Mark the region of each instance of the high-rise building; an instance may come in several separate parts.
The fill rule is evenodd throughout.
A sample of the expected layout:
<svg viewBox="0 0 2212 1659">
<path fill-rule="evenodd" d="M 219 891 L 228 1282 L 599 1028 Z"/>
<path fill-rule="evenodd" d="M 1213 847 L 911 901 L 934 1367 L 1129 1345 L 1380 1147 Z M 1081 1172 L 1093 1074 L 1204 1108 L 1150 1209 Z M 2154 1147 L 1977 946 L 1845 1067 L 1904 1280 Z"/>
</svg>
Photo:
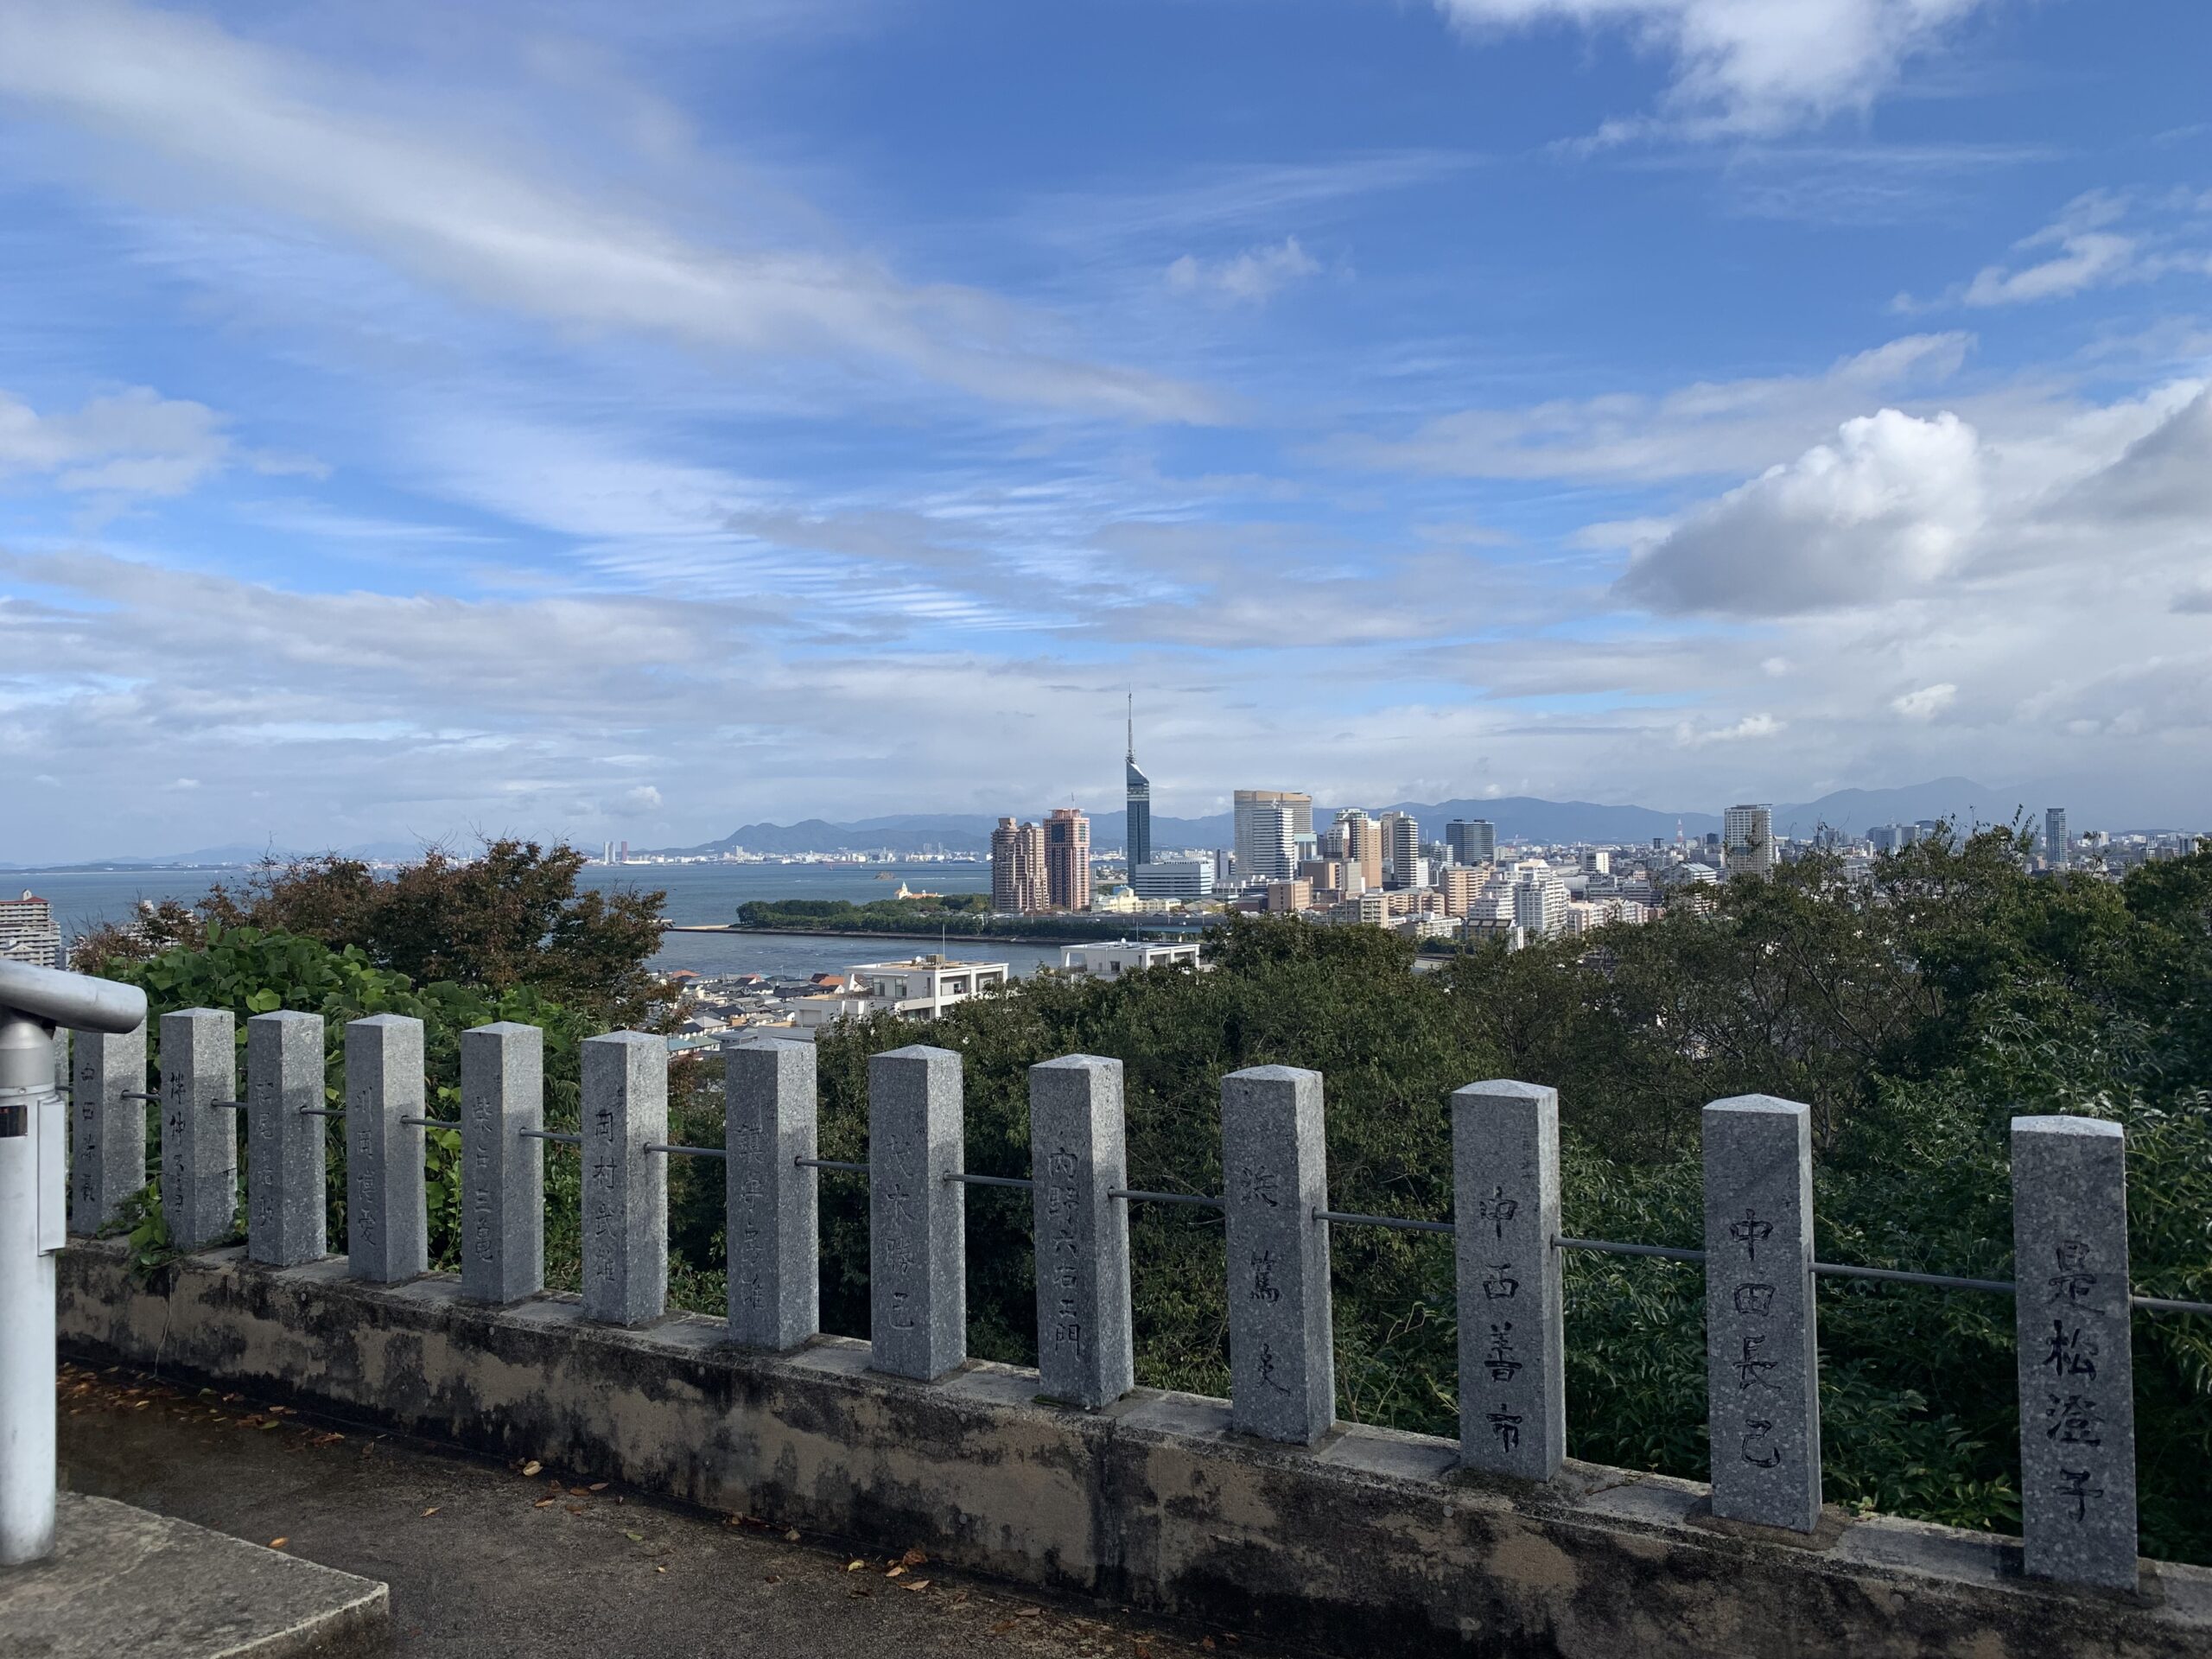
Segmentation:
<svg viewBox="0 0 2212 1659">
<path fill-rule="evenodd" d="M 1297 861 L 1296 808 L 1280 800 L 1239 804 L 1239 843 L 1236 857 L 1237 880 L 1241 884 L 1285 880 L 1293 877 Z"/>
<path fill-rule="evenodd" d="M 1726 810 L 1722 836 L 1723 874 L 1729 877 L 1743 874 L 1770 876 L 1775 866 L 1770 804 L 1736 804 Z"/>
<path fill-rule="evenodd" d="M 1262 871 L 1256 862 L 1261 850 L 1252 836 L 1261 809 L 1279 806 L 1289 811 L 1294 856 L 1297 836 L 1313 834 L 1312 795 L 1302 791 L 1239 789 L 1233 793 L 1234 846 L 1239 882 L 1281 878 L 1288 874 L 1288 869 Z M 1270 820 L 1268 831 L 1272 836 L 1274 826 Z"/>
<path fill-rule="evenodd" d="M 1033 822 L 1020 823 L 1011 817 L 1001 817 L 991 836 L 992 899 L 994 911 L 1007 913 L 1027 913 L 1046 908 L 1045 839 L 1043 828 Z"/>
<path fill-rule="evenodd" d="M 1087 815 L 1078 809 L 1067 807 L 1054 809 L 1043 826 L 1046 903 L 1051 909 L 1084 910 L 1090 907 L 1092 888 L 1090 828 Z"/>
<path fill-rule="evenodd" d="M 1566 887 L 1541 861 L 1528 861 L 1516 867 L 1511 892 L 1512 923 L 1530 938 L 1549 936 L 1563 930 L 1571 898 Z"/>
<path fill-rule="evenodd" d="M 63 942 L 48 900 L 25 889 L 18 899 L 0 899 L 0 959 L 58 969 L 66 965 Z"/>
<path fill-rule="evenodd" d="M 2069 861 L 2070 850 L 2066 808 L 2059 807 L 2046 808 L 2044 817 L 2044 850 L 2046 863 L 2053 868 L 2063 868 Z"/>
<path fill-rule="evenodd" d="M 1497 836 L 1495 823 L 1482 820 L 1453 820 L 1446 826 L 1446 842 L 1456 863 L 1470 867 L 1493 864 L 1496 860 Z"/>
<path fill-rule="evenodd" d="M 1128 883 L 1138 899 L 1192 899 L 1209 896 L 1212 890 L 1212 863 L 1210 857 L 1152 861 L 1131 868 Z"/>
<path fill-rule="evenodd" d="M 1331 841 L 1322 848 L 1324 856 L 1340 857 L 1360 867 L 1365 889 L 1380 890 L 1382 885 L 1383 849 L 1380 825 L 1360 809 L 1344 809 L 1339 810 L 1331 830 Z"/>
<path fill-rule="evenodd" d="M 1134 753 L 1133 696 L 1129 707 L 1125 766 L 1126 806 L 1125 845 L 1127 865 L 1132 872 L 1140 865 L 1152 861 L 1149 778 L 1138 767 Z"/>
<path fill-rule="evenodd" d="M 1426 884 L 1417 877 L 1417 868 L 1421 864 L 1418 820 L 1409 814 L 1395 810 L 1382 813 L 1377 826 L 1382 856 L 1388 872 L 1388 886 L 1401 890 Z"/>
</svg>

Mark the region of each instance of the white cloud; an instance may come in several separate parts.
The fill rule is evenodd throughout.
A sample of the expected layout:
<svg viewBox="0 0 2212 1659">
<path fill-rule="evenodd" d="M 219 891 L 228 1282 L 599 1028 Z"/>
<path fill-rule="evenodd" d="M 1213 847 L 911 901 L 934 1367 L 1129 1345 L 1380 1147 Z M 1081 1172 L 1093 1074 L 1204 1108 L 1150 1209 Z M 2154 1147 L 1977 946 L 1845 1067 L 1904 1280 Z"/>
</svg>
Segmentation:
<svg viewBox="0 0 2212 1659">
<path fill-rule="evenodd" d="M 1950 413 L 1923 421 L 1887 409 L 1844 423 L 1834 444 L 1823 444 L 1729 493 L 1634 557 L 1619 586 L 1624 596 L 1660 610 L 1770 615 L 1865 602 L 1923 587 L 1956 567 L 1983 518 L 1977 433 Z"/>
<path fill-rule="evenodd" d="M 200 403 L 163 397 L 149 389 L 142 387 L 92 397 L 74 413 L 41 416 L 28 404 L 0 391 L 0 478 L 12 473 L 45 476 L 63 490 L 126 495 L 175 496 L 184 493 L 232 460 L 234 448 L 222 416 Z"/>
<path fill-rule="evenodd" d="M 1286 285 L 1317 275 L 1322 268 L 1294 236 L 1287 236 L 1281 244 L 1256 246 L 1220 262 L 1203 262 L 1186 253 L 1168 266 L 1165 278 L 1170 289 L 1180 292 L 1201 292 L 1251 303 L 1263 303 Z"/>
<path fill-rule="evenodd" d="M 1891 307 L 1900 312 L 1924 311 L 1946 304 L 1989 308 L 2068 298 L 2094 289 L 2154 280 L 2179 271 L 2212 276 L 2212 251 L 2186 245 L 2190 219 L 2206 209 L 2187 191 L 2145 200 L 2139 193 L 2094 190 L 2075 198 L 2049 224 L 2013 245 L 2014 252 L 2030 257 L 2012 263 L 1986 264 L 1968 282 L 1954 285 L 1936 302 L 1923 302 L 1901 293 Z M 2117 227 L 2132 218 L 2139 221 L 2124 232 Z"/>
<path fill-rule="evenodd" d="M 1686 721 L 1676 725 L 1675 736 L 1678 746 L 1686 748 L 1701 748 L 1715 745 L 1759 740 L 1780 734 L 1787 723 L 1765 712 L 1749 715 L 1732 724 L 1719 728 L 1699 728 Z"/>
<path fill-rule="evenodd" d="M 1902 694 L 1891 701 L 1891 709 L 1903 718 L 1919 721 L 1930 721 L 1951 707 L 1956 700 L 1959 687 L 1951 683 L 1938 683 Z"/>
<path fill-rule="evenodd" d="M 1471 477 L 1649 480 L 1742 472 L 1767 465 L 1865 410 L 1869 402 L 1946 380 L 1959 369 L 1973 340 L 1967 334 L 1947 333 L 1906 336 L 1840 360 L 1821 374 L 1694 383 L 1662 394 L 1612 393 L 1580 400 L 1560 399 L 1516 409 L 1467 410 L 1431 420 L 1402 441 L 1347 435 L 1332 441 L 1325 453 L 1352 465 Z"/>
<path fill-rule="evenodd" d="M 345 236 L 417 277 L 468 297 L 559 325 L 648 334 L 725 352 L 820 356 L 904 372 L 993 399 L 1149 420 L 1209 420 L 1213 404 L 1198 389 L 1141 372 L 1071 359 L 1056 349 L 1046 322 L 976 289 L 903 283 L 872 258 L 785 247 L 739 245 L 747 226 L 713 243 L 687 235 L 624 202 L 496 156 L 484 142 L 439 129 L 416 111 L 373 114 L 378 88 L 239 39 L 204 21 L 107 0 L 80 0 L 75 4 L 0 7 L 0 97 L 71 124 L 134 161 L 149 194 L 178 178 Z"/>
<path fill-rule="evenodd" d="M 664 804 L 661 791 L 652 785 L 639 785 L 622 792 L 613 804 L 613 810 L 627 814 L 659 811 Z"/>
<path fill-rule="evenodd" d="M 1676 73 L 1668 101 L 1670 111 L 1693 132 L 1764 135 L 1821 121 L 1843 111 L 1865 110 L 1898 81 L 1909 60 L 1936 49 L 1981 0 L 1435 0 L 1442 11 L 1473 33 L 1567 22 L 1591 31 L 1618 27 L 1640 46 L 1669 55 Z"/>
</svg>

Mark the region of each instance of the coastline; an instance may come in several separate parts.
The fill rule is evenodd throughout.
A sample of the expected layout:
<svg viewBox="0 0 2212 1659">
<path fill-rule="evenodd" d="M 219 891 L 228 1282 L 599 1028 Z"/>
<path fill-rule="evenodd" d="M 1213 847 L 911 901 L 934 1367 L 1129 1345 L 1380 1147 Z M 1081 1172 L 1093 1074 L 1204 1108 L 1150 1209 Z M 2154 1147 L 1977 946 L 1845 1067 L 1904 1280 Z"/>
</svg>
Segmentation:
<svg viewBox="0 0 2212 1659">
<path fill-rule="evenodd" d="M 982 934 L 942 935 L 934 931 L 863 931 L 780 925 L 772 928 L 750 928 L 737 925 L 694 925 L 663 924 L 662 932 L 739 936 L 752 935 L 779 935 L 860 939 L 941 941 L 947 950 L 956 943 L 985 945 L 995 943 L 1039 945 L 1070 944 L 1128 938 L 1131 931 L 1102 927 L 1084 937 L 1074 932 L 1043 934 L 1009 931 Z M 1199 936 L 1177 934 L 1178 942 Z"/>
</svg>

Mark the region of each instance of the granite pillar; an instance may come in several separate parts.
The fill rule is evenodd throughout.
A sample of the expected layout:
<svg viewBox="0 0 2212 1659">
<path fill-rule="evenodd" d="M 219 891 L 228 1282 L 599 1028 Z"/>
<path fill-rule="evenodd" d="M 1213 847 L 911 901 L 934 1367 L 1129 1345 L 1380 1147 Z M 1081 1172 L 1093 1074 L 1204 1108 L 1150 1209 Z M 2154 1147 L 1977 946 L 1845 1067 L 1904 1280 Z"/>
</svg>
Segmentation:
<svg viewBox="0 0 2212 1659">
<path fill-rule="evenodd" d="M 543 1289 L 544 1141 L 524 1136 L 543 1128 L 543 1032 L 533 1025 L 504 1021 L 464 1031 L 460 1041 L 462 1154 L 462 1290 L 470 1300 L 493 1304 L 512 1303 Z"/>
<path fill-rule="evenodd" d="M 2047 1116 L 2015 1117 L 2011 1125 L 2024 1568 L 2032 1577 L 2133 1590 L 2137 1585 L 2138 1534 L 2125 1147 L 2121 1127 L 2101 1119 Z"/>
<path fill-rule="evenodd" d="M 325 1024 L 321 1015 L 282 1010 L 255 1015 L 247 1021 L 248 1256 L 254 1262 L 285 1268 L 321 1259 L 327 1254 L 326 1118 L 308 1112 L 325 1105 Z"/>
<path fill-rule="evenodd" d="M 122 1096 L 147 1090 L 146 1029 L 143 1025 L 120 1034 L 77 1033 L 73 1047 L 71 1161 L 69 1231 L 91 1236 L 119 1221 L 124 1202 L 147 1184 L 146 1103 Z"/>
<path fill-rule="evenodd" d="M 1107 1195 L 1126 1186 L 1122 1065 L 1120 1060 L 1077 1054 L 1032 1066 L 1029 1073 L 1033 1217 L 1040 1393 L 1051 1398 L 1095 1409 L 1110 1403 L 1135 1387 L 1127 1205 Z"/>
<path fill-rule="evenodd" d="M 638 1032 L 619 1032 L 588 1039 L 582 1045 L 583 1303 L 587 1318 L 611 1324 L 633 1325 L 659 1319 L 665 1311 L 667 1270 L 667 1155 L 644 1150 L 647 1145 L 666 1142 L 668 1050 L 664 1037 Z"/>
<path fill-rule="evenodd" d="M 1566 1455 L 1562 1263 L 1554 1241 L 1560 1230 L 1557 1093 L 1549 1087 L 1499 1080 L 1467 1085 L 1452 1096 L 1461 1459 L 1465 1467 L 1541 1481 L 1556 1476 Z"/>
<path fill-rule="evenodd" d="M 384 1014 L 348 1023 L 345 1036 L 346 1124 L 347 1154 L 347 1255 L 351 1276 L 377 1282 L 399 1282 L 428 1271 L 424 1131 L 401 1120 L 425 1116 L 423 1029 L 420 1020 Z"/>
<path fill-rule="evenodd" d="M 1306 1446 L 1318 1441 L 1335 1421 L 1328 1224 L 1315 1217 L 1327 1207 L 1322 1077 L 1316 1071 L 1270 1065 L 1232 1072 L 1222 1080 L 1222 1122 L 1229 1285 L 1232 1427 L 1263 1439 Z"/>
<path fill-rule="evenodd" d="M 955 1178 L 964 1173 L 962 1061 L 954 1052 L 918 1045 L 873 1056 L 869 1063 L 871 1241 L 871 1366 L 891 1375 L 931 1381 L 964 1363 L 965 1351 L 964 1188 Z"/>
<path fill-rule="evenodd" d="M 196 1008 L 162 1014 L 159 1027 L 162 1085 L 161 1197 L 171 1243 L 179 1250 L 196 1250 L 228 1239 L 235 1233 L 237 1201 L 237 1128 L 232 1113 L 211 1103 L 236 1097 L 235 1024 L 231 1011 Z"/>
<path fill-rule="evenodd" d="M 1808 1107 L 1756 1094 L 1713 1102 L 1702 1112 L 1709 1434 L 1713 1512 L 1719 1517 L 1810 1533 L 1817 1525 L 1822 1498 L 1813 1277 L 1813 1217 Z"/>
<path fill-rule="evenodd" d="M 817 1071 L 815 1046 L 804 1040 L 767 1039 L 725 1046 L 726 1225 L 728 1253 L 728 1313 L 733 1342 L 783 1351 L 808 1342 L 819 1330 L 818 1172 L 796 1161 L 817 1156 Z"/>
</svg>

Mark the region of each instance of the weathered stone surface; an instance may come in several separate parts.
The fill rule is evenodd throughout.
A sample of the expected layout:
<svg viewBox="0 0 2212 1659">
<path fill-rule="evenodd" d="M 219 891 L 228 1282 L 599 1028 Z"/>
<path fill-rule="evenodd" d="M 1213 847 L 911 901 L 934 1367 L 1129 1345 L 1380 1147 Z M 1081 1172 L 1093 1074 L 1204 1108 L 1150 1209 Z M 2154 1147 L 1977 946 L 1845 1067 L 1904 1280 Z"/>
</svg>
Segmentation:
<svg viewBox="0 0 2212 1659">
<path fill-rule="evenodd" d="M 211 1103 L 236 1098 L 235 1022 L 230 1011 L 200 1008 L 162 1014 L 159 1025 L 162 1096 L 161 1194 L 171 1242 L 181 1250 L 195 1250 L 233 1236 L 237 1204 L 237 1127 L 233 1113 Z"/>
<path fill-rule="evenodd" d="M 1813 1220 L 1808 1108 L 1767 1096 L 1743 1096 L 1712 1103 L 1702 1113 L 1709 1427 L 1713 1514 L 1724 1519 L 1811 1533 L 1820 1519 L 1822 1491 L 1813 1285 Z"/>
<path fill-rule="evenodd" d="M 893 1375 L 929 1381 L 942 1376 L 965 1361 L 964 1187 L 952 1178 L 964 1173 L 962 1065 L 958 1053 L 918 1044 L 871 1057 L 869 1066 L 871 1239 L 871 1365 Z"/>
<path fill-rule="evenodd" d="M 503 1021 L 465 1031 L 461 1039 L 462 1166 L 462 1286 L 472 1299 L 501 1305 L 534 1295 L 543 1287 L 544 1142 L 524 1135 L 543 1128 L 543 1031 L 535 1025 Z"/>
<path fill-rule="evenodd" d="M 1077 1054 L 1035 1065 L 1029 1071 L 1038 1340 L 1043 1394 L 1092 1409 L 1111 1403 L 1135 1385 L 1126 1202 L 1107 1195 L 1126 1185 L 1122 1064 L 1117 1059 Z"/>
<path fill-rule="evenodd" d="M 2015 1117 L 2011 1127 L 2024 1569 L 2035 1577 L 2132 1590 L 2138 1578 L 2138 1529 L 2125 1141 L 2120 1125 L 2092 1118 L 2050 1116 Z"/>
<path fill-rule="evenodd" d="M 817 1071 L 814 1044 L 801 1040 L 770 1039 L 725 1046 L 726 1217 L 728 1244 L 728 1316 L 734 1342 L 779 1351 L 795 1349 L 819 1330 L 818 1171 L 796 1162 L 817 1156 Z"/>
<path fill-rule="evenodd" d="M 1549 1087 L 1497 1079 L 1460 1088 L 1452 1096 L 1461 1457 L 1468 1467 L 1530 1479 L 1549 1479 L 1560 1471 L 1566 1452 L 1562 1266 L 1553 1241 L 1560 1232 L 1557 1092 Z"/>
<path fill-rule="evenodd" d="M 72 1047 L 71 1172 L 69 1231 L 90 1236 L 119 1219 L 124 1201 L 144 1187 L 147 1178 L 146 1103 L 120 1098 L 124 1094 L 147 1091 L 146 1031 L 143 1025 L 120 1034 L 79 1033 Z"/>
<path fill-rule="evenodd" d="M 2199 1659 L 2212 1648 L 2212 1570 L 2160 1565 L 2144 1600 L 2020 1577 L 2015 1541 L 1881 1516 L 1855 1520 L 1830 1549 L 1797 1548 L 1698 1525 L 1702 1484 L 1571 1461 L 1555 1482 L 1494 1486 L 1459 1471 L 1454 1442 L 1346 1423 L 1313 1450 L 1230 1435 L 1226 1402 L 1142 1389 L 1099 1414 L 1035 1404 L 1036 1371 L 979 1362 L 931 1389 L 870 1374 L 868 1344 L 828 1336 L 789 1356 L 731 1346 L 723 1319 L 679 1315 L 644 1332 L 590 1324 L 573 1298 L 550 1296 L 505 1309 L 469 1303 L 449 1278 L 388 1287 L 344 1280 L 335 1263 L 249 1274 L 222 1253 L 190 1258 L 149 1284 L 132 1280 L 119 1242 L 86 1242 L 60 1258 L 61 1331 L 66 1351 L 92 1363 L 160 1362 L 165 1377 L 244 1389 L 509 1459 L 532 1458 L 715 1513 L 741 1513 L 888 1555 L 920 1543 L 935 1563 L 1265 1637 L 1294 1651 L 1354 1655 L 1556 1655 L 1567 1659 Z"/>
<path fill-rule="evenodd" d="M 1271 1065 L 1243 1069 L 1223 1077 L 1222 1101 L 1233 1423 L 1237 1431 L 1272 1440 L 1310 1446 L 1327 1432 L 1335 1418 L 1328 1224 L 1315 1218 L 1327 1206 L 1322 1076 L 1316 1071 Z"/>
<path fill-rule="evenodd" d="M 588 1318 L 616 1325 L 639 1325 L 659 1318 L 665 1311 L 667 1263 L 667 1155 L 645 1152 L 645 1146 L 666 1142 L 668 1048 L 664 1038 L 639 1032 L 620 1032 L 588 1039 L 582 1044 L 583 1303 Z"/>
<path fill-rule="evenodd" d="M 319 1259 L 327 1254 L 326 1118 L 306 1111 L 325 1106 L 324 1020 L 318 1015 L 289 1010 L 254 1015 L 247 1021 L 248 1211 L 250 1260 L 283 1268 Z"/>
<path fill-rule="evenodd" d="M 347 1258 L 353 1276 L 380 1283 L 401 1282 L 428 1270 L 424 1130 L 401 1120 L 424 1116 L 423 1031 L 420 1020 L 381 1014 L 346 1025 L 345 1051 L 347 1164 Z"/>
<path fill-rule="evenodd" d="M 250 1656 L 254 1659 L 348 1659 L 386 1652 L 391 1633 L 385 1586 L 109 1499 L 64 1491 L 60 1495 L 57 1549 L 51 1558 L 0 1573 L 0 1654 L 51 1659 L 212 1659 L 216 1656 Z"/>
</svg>

